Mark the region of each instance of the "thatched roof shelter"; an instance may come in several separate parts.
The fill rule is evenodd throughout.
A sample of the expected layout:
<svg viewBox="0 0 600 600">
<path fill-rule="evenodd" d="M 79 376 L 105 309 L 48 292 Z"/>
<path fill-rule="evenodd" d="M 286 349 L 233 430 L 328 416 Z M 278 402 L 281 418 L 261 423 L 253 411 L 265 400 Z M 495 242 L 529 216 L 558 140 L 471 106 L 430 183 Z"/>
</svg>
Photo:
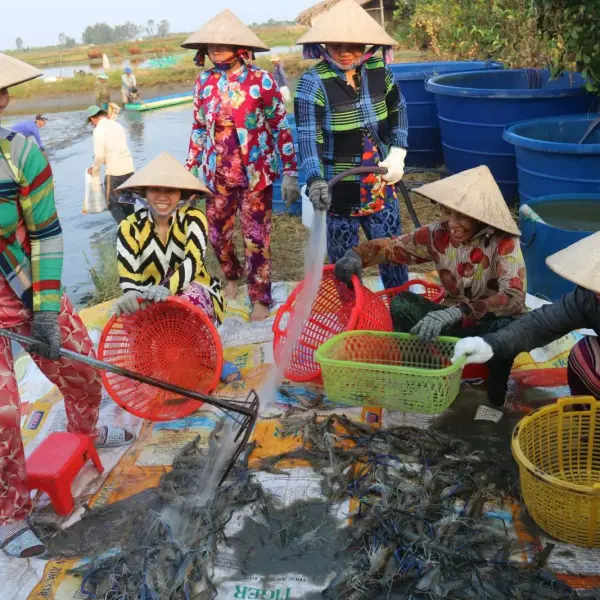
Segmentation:
<svg viewBox="0 0 600 600">
<path fill-rule="evenodd" d="M 314 20 L 324 12 L 329 9 L 340 0 L 323 0 L 300 13 L 296 19 L 298 24 L 310 27 L 314 24 Z M 370 3 L 371 0 L 355 0 L 359 5 L 363 6 Z"/>
</svg>

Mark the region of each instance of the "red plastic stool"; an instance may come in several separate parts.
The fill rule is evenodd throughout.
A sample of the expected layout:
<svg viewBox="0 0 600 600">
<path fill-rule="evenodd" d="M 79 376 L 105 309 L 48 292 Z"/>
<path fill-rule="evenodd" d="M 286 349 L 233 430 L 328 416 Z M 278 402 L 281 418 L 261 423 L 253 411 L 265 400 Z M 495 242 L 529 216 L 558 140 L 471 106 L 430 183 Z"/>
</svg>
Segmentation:
<svg viewBox="0 0 600 600">
<path fill-rule="evenodd" d="M 58 515 L 67 515 L 74 509 L 74 501 L 71 489 L 71 484 L 88 459 L 91 459 L 98 472 L 102 473 L 104 469 L 101 463 L 92 438 L 86 435 L 61 432 L 56 432 L 49 435 L 33 452 L 26 462 L 28 485 L 31 490 L 42 490 L 48 494 L 55 510 Z"/>
</svg>

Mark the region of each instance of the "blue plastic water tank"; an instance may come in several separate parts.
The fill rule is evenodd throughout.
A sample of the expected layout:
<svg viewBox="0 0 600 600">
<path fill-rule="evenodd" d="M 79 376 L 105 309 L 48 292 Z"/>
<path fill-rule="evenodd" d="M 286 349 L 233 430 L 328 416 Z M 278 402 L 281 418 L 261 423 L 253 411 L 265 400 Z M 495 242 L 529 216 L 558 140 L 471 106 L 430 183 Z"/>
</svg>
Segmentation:
<svg viewBox="0 0 600 600">
<path fill-rule="evenodd" d="M 551 117 L 524 121 L 508 126 L 504 133 L 504 139 L 515 147 L 520 199 L 522 203 L 527 202 L 532 198 L 553 194 L 564 193 L 600 194 L 600 125 L 595 128 L 582 145 L 578 142 L 594 121 L 600 118 L 600 114 Z"/>
<path fill-rule="evenodd" d="M 533 199 L 526 204 L 522 204 L 519 211 L 522 249 L 527 271 L 527 291 L 531 294 L 554 301 L 575 288 L 575 284 L 559 276 L 546 266 L 546 258 L 588 236 L 600 230 L 600 195 L 570 194 L 544 196 Z"/>
<path fill-rule="evenodd" d="M 447 62 L 432 62 L 391 64 L 390 67 L 406 101 L 409 133 L 409 149 L 406 159 L 406 165 L 412 167 L 435 167 L 444 163 L 440 135 L 440 129 L 434 95 L 425 89 L 425 80 L 440 74 L 464 71 L 488 69 L 503 69 L 503 64 L 490 61 L 449 61 Z"/>
<path fill-rule="evenodd" d="M 582 75 L 575 73 L 566 73 L 552 81 L 548 70 L 519 69 L 464 72 L 437 76 L 426 82 L 425 86 L 436 98 L 446 168 L 453 174 L 484 164 L 489 167 L 499 185 L 508 204 L 513 204 L 517 196 L 517 176 L 514 147 L 503 139 L 503 131 L 506 126 L 520 120 L 548 116 L 588 112 L 595 105 L 595 98 L 585 92 Z"/>
</svg>

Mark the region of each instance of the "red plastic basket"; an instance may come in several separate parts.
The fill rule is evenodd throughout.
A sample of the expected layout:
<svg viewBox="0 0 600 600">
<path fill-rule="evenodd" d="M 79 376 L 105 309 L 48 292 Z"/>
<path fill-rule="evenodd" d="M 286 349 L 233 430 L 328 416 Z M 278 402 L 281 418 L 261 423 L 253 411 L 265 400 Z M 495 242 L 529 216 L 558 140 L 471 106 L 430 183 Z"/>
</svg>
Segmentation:
<svg viewBox="0 0 600 600">
<path fill-rule="evenodd" d="M 362 285 L 357 278 L 353 279 L 353 289 L 349 289 L 347 285 L 339 281 L 334 275 L 334 265 L 324 267 L 322 280 L 309 317 L 305 323 L 299 340 L 294 350 L 290 364 L 283 375 L 296 383 L 320 380 L 321 369 L 314 357 L 314 353 L 319 346 L 338 333 L 354 330 L 392 331 L 392 322 L 388 308 L 378 296 Z M 275 361 L 279 362 L 279 352 L 286 340 L 286 332 L 289 316 L 293 313 L 295 302 L 305 283 L 301 281 L 278 312 L 273 325 Z"/>
<path fill-rule="evenodd" d="M 219 383 L 223 362 L 223 351 L 219 335 L 212 323 L 203 311 L 181 298 L 171 297 L 165 301 L 153 304 L 131 315 L 113 316 L 104 328 L 99 345 L 99 358 L 120 367 L 204 394 L 212 392 Z M 186 417 L 198 409 L 202 403 L 111 373 L 103 372 L 102 376 L 105 387 L 113 400 L 127 411 L 137 416 L 154 421 L 167 421 Z"/>
<path fill-rule="evenodd" d="M 391 301 L 395 296 L 402 292 L 409 291 L 412 286 L 419 285 L 424 288 L 422 295 L 434 303 L 441 303 L 445 297 L 445 289 L 440 285 L 423 280 L 417 279 L 409 281 L 401 286 L 387 289 L 377 293 L 377 294 L 385 303 L 389 310 Z"/>
</svg>

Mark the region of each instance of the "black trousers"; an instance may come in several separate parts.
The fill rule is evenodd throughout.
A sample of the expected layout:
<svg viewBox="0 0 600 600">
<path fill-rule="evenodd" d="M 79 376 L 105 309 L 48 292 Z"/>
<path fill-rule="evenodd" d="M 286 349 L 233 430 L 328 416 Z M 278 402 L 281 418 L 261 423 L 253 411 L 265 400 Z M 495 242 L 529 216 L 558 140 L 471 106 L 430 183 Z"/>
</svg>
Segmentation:
<svg viewBox="0 0 600 600">
<path fill-rule="evenodd" d="M 105 175 L 105 189 L 107 204 L 110 211 L 114 219 L 118 224 L 130 215 L 135 212 L 135 205 L 124 203 L 119 203 L 119 198 L 121 193 L 117 191 L 117 188 L 130 178 L 134 174 L 132 173 L 117 176 L 111 175 Z"/>
</svg>

